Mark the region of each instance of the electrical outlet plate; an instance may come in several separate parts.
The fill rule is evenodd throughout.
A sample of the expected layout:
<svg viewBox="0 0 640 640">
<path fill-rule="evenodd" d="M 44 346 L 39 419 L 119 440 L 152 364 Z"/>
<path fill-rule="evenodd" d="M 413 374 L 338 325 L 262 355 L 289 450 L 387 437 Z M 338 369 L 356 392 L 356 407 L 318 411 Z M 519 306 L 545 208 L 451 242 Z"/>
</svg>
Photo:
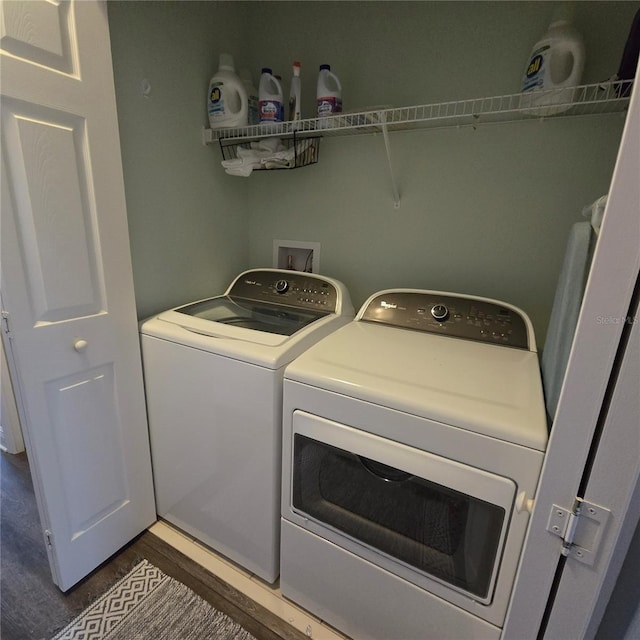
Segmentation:
<svg viewBox="0 0 640 640">
<path fill-rule="evenodd" d="M 319 273 L 320 261 L 320 243 L 291 240 L 273 240 L 273 268 L 286 269 L 291 268 L 297 271 L 303 271 L 315 273 Z"/>
</svg>

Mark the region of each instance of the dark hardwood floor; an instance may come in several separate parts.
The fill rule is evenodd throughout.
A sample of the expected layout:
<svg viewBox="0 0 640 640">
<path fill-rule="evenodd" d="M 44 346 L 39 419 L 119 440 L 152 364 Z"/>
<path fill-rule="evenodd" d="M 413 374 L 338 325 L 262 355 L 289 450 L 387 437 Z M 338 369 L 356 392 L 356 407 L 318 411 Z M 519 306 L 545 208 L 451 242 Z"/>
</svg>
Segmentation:
<svg viewBox="0 0 640 640">
<path fill-rule="evenodd" d="M 0 639 L 5 640 L 48 640 L 134 566 L 141 559 L 145 558 L 164 572 L 185 584 L 216 608 L 233 618 L 259 640 L 302 640 L 306 637 L 273 614 L 248 598 L 149 532 L 145 532 L 80 583 L 65 594 L 53 584 L 39 521 L 27 458 L 25 454 L 14 455 L 2 453 L 0 463 L 1 478 L 0 529 Z"/>
</svg>

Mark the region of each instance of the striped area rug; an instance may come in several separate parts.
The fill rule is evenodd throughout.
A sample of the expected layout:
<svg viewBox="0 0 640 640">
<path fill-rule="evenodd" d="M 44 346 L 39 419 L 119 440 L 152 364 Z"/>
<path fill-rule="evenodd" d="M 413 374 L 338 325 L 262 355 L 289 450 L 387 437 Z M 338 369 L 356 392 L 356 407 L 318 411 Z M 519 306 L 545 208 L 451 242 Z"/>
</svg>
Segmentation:
<svg viewBox="0 0 640 640">
<path fill-rule="evenodd" d="M 163 573 L 144 559 L 130 572 L 52 639 L 55 640 L 256 640 L 253 636 L 225 614 L 216 610 L 186 586 Z"/>
</svg>

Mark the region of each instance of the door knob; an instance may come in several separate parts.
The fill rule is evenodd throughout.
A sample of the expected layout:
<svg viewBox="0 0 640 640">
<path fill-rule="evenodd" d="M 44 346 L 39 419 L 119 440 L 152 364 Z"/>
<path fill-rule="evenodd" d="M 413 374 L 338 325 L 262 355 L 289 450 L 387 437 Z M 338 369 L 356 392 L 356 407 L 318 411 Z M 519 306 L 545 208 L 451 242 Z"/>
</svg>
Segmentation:
<svg viewBox="0 0 640 640">
<path fill-rule="evenodd" d="M 81 352 L 85 351 L 88 345 L 87 341 L 83 339 L 78 339 L 74 344 L 74 348 L 77 352 Z"/>
</svg>

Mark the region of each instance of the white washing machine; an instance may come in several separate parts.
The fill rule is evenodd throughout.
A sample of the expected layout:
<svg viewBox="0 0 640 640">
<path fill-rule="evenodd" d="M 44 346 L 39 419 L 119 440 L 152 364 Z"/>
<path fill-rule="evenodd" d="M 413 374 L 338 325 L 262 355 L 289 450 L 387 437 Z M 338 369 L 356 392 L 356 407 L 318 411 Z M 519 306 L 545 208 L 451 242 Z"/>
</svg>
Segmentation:
<svg viewBox="0 0 640 640">
<path fill-rule="evenodd" d="M 529 517 L 527 508 L 536 488 L 547 442 L 548 431 L 533 326 L 521 310 L 502 302 L 441 292 L 402 289 L 378 292 L 365 303 L 354 321 L 316 344 L 286 368 L 284 381 L 282 534 L 280 586 L 283 594 L 353 638 L 457 640 L 500 637 Z"/>
<path fill-rule="evenodd" d="M 262 268 L 241 273 L 223 295 L 167 311 L 141 324 L 141 338 L 157 511 L 160 516 L 268 582 L 274 582 L 279 571 L 282 385 L 284 367 L 304 350 L 353 318 L 354 312 L 348 292 L 342 283 L 319 275 Z"/>
</svg>

